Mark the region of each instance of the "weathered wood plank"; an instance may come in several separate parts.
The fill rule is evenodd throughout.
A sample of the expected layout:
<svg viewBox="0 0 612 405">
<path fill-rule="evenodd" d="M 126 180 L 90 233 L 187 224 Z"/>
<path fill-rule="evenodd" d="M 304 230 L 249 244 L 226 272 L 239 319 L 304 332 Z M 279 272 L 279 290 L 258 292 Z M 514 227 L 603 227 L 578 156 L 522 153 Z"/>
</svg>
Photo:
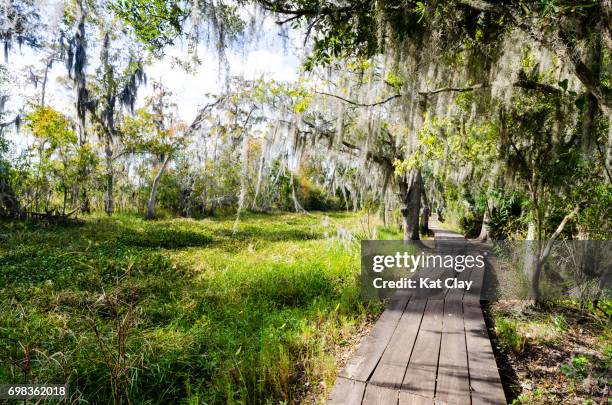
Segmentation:
<svg viewBox="0 0 612 405">
<path fill-rule="evenodd" d="M 505 400 L 496 363 L 480 306 L 480 292 L 483 284 L 484 270 L 467 270 L 457 275 L 450 269 L 431 268 L 422 270 L 420 276 L 434 278 L 444 278 L 456 276 L 458 280 L 473 280 L 470 293 L 465 293 L 464 289 L 454 290 L 445 289 L 418 291 L 401 291 L 388 303 L 385 311 L 338 378 L 330 397 L 330 404 L 400 404 L 404 405 L 483 404 L 504 404 Z M 437 246 L 451 254 L 467 254 L 474 246 L 467 242 L 463 244 L 459 235 L 448 232 L 441 234 L 437 232 L 436 243 L 440 236 L 456 240 L 443 242 Z"/>
<path fill-rule="evenodd" d="M 399 405 L 434 405 L 434 401 L 432 398 L 428 398 L 404 391 L 400 391 L 399 400 Z"/>
<path fill-rule="evenodd" d="M 385 351 L 370 380 L 370 383 L 390 388 L 399 388 L 402 384 L 403 379 L 419 329 L 425 308 L 427 300 L 419 298 L 413 298 L 407 305 L 396 329 Z"/>
<path fill-rule="evenodd" d="M 474 303 L 464 302 L 464 318 L 466 337 L 466 341 L 472 400 L 472 404 L 506 404 L 506 400 L 498 370 L 481 308 L 478 303 Z"/>
<path fill-rule="evenodd" d="M 442 328 L 444 300 L 429 299 L 427 304 L 416 342 L 404 378 L 402 385 L 402 391 L 413 393 L 421 397 L 433 398 L 435 393 L 436 377 L 438 359 Z"/>
<path fill-rule="evenodd" d="M 470 276 L 470 280 L 474 282 L 473 283 L 470 291 L 466 293 L 464 297 L 464 301 L 468 301 L 474 303 L 479 303 L 480 301 L 481 291 L 483 287 L 484 277 L 487 266 L 490 266 L 492 258 L 487 256 L 485 259 L 486 264 L 485 268 L 480 269 L 476 268 L 473 268 Z"/>
<path fill-rule="evenodd" d="M 396 389 L 368 384 L 366 388 L 362 404 L 365 405 L 397 405 L 398 401 L 398 397 L 399 391 Z"/>
<path fill-rule="evenodd" d="M 328 404 L 333 405 L 361 405 L 366 385 L 364 382 L 338 377 L 328 399 Z"/>
<path fill-rule="evenodd" d="M 463 320 L 462 300 L 450 299 L 446 299 L 444 305 L 444 314 L 440 352 L 438 367 L 438 378 L 435 397 L 438 400 L 460 404 L 470 404 L 469 379 L 464 325 Z"/>
<path fill-rule="evenodd" d="M 445 297 L 445 300 L 452 300 L 461 301 L 464 297 L 466 292 L 465 289 L 461 289 L 457 288 L 458 289 L 449 289 Z M 472 269 L 466 269 L 459 273 L 451 269 L 451 275 L 446 277 L 453 277 L 460 281 L 468 281 L 471 279 Z M 471 285 L 470 291 L 472 290 L 473 284 Z"/>
<path fill-rule="evenodd" d="M 340 372 L 340 376 L 365 382 L 370 377 L 388 344 L 397 326 L 410 297 L 410 291 L 399 291 L 391 300 L 382 314 L 368 335 L 358 347 L 356 352 L 351 358 L 344 369 Z"/>
</svg>

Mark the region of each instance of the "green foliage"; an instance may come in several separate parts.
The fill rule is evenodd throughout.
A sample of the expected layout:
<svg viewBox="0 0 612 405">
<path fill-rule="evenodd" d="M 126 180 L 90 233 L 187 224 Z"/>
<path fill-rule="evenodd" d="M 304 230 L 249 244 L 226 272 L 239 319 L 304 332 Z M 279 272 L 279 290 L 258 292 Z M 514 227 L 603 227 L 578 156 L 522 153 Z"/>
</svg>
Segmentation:
<svg viewBox="0 0 612 405">
<path fill-rule="evenodd" d="M 608 370 L 612 368 L 612 343 L 605 343 L 603 347 L 603 355 L 604 353 L 603 366 Z"/>
<path fill-rule="evenodd" d="M 26 116 L 26 127 L 31 130 L 32 134 L 42 143 L 49 143 L 51 148 L 54 149 L 71 144 L 75 144 L 77 140 L 76 134 L 67 118 L 64 115 L 50 107 L 40 106 L 34 109 L 31 113 Z"/>
<path fill-rule="evenodd" d="M 181 0 L 113 0 L 110 4 L 111 11 L 133 30 L 136 37 L 149 51 L 158 56 L 163 55 L 165 48 L 174 44 L 176 40 L 182 37 L 186 37 L 191 40 L 196 40 L 201 35 L 197 32 L 202 29 L 201 24 L 208 24 L 215 32 L 218 48 L 222 49 L 241 34 L 245 27 L 245 23 L 242 19 L 236 4 L 222 1 L 218 2 L 204 1 L 197 3 L 193 3 Z"/>
<path fill-rule="evenodd" d="M 161 51 L 165 46 L 173 44 L 176 39 L 182 32 L 184 23 L 189 14 L 189 4 L 180 0 L 118 0 L 111 3 L 110 7 L 112 11 L 132 27 L 137 37 L 148 47 L 150 51 L 157 52 Z"/>
<path fill-rule="evenodd" d="M 511 192 L 501 189 L 496 189 L 491 191 L 491 195 L 495 204 L 492 213 L 490 220 L 489 218 L 491 237 L 494 239 L 511 239 L 516 237 L 522 229 L 524 225 L 521 219 L 523 212 L 522 208 L 524 199 L 520 193 L 516 192 Z"/>
<path fill-rule="evenodd" d="M 560 332 L 564 332 L 568 330 L 568 324 L 564 316 L 562 315 L 556 315 L 552 316 L 552 322 L 555 328 Z"/>
<path fill-rule="evenodd" d="M 510 348 L 514 353 L 518 354 L 522 352 L 524 348 L 526 340 L 524 336 L 520 333 L 515 323 L 510 319 L 500 318 L 496 319 L 495 326 L 495 330 L 498 337 L 499 337 L 506 347 Z"/>
<path fill-rule="evenodd" d="M 283 401 L 298 402 L 305 383 L 315 387 L 333 384 L 335 349 L 346 342 L 371 313 L 379 313 L 380 306 L 365 307 L 358 298 L 359 252 L 346 248 L 323 235 L 324 231 L 334 235 L 336 227 L 359 229 L 357 216 L 329 214 L 331 225 L 323 225 L 322 215 L 244 215 L 237 234 L 232 237 L 233 217 L 199 221 L 184 219 L 145 221 L 132 216 L 117 216 L 113 219 L 90 217 L 82 227 L 39 228 L 17 223 L 0 225 L 0 232 L 10 235 L 0 246 L 0 275 L 5 283 L 0 293 L 4 316 L 0 320 L 0 382 L 67 381 L 76 399 L 112 404 L 113 398 L 134 403 L 173 403 L 195 401 L 214 403 Z"/>
<path fill-rule="evenodd" d="M 27 190 L 31 187 L 35 188 L 34 207 L 37 211 L 40 207 L 42 190 L 50 196 L 56 191 L 61 195 L 61 212 L 65 211 L 73 187 L 79 180 L 80 174 L 94 166 L 97 160 L 96 155 L 90 145 L 80 145 L 72 123 L 61 113 L 48 106 L 37 106 L 25 117 L 26 127 L 36 139 L 36 143 L 30 147 L 30 152 L 37 157 L 34 169 L 31 173 L 26 172 L 19 174 L 18 188 Z M 46 211 L 53 207 L 59 198 L 47 198 L 44 203 Z"/>
<path fill-rule="evenodd" d="M 403 78 L 400 76 L 392 72 L 388 72 L 386 78 L 385 77 L 385 82 L 394 88 L 395 90 L 400 91 L 403 86 L 405 82 Z"/>
<path fill-rule="evenodd" d="M 572 357 L 571 362 L 561 365 L 560 370 L 565 376 L 573 380 L 582 380 L 586 377 L 587 373 L 587 367 L 590 363 L 588 358 L 582 355 Z"/>
</svg>

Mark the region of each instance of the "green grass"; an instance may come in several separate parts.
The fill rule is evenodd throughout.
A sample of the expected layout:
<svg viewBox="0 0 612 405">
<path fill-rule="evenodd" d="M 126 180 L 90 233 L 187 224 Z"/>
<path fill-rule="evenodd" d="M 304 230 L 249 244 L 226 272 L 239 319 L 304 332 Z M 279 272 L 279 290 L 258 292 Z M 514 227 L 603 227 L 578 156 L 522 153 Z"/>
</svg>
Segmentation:
<svg viewBox="0 0 612 405">
<path fill-rule="evenodd" d="M 244 215 L 237 234 L 232 236 L 233 218 L 200 220 L 182 219 L 147 221 L 131 216 L 87 218 L 84 226 L 42 228 L 19 223 L 0 225 L 0 233 L 7 234 L 9 239 L 0 242 L 0 305 L 4 311 L 0 320 L 0 383 L 69 383 L 73 399 L 99 403 L 242 403 L 298 403 L 307 395 L 323 398 L 336 373 L 336 354 L 355 332 L 382 309 L 380 305 L 361 302 L 357 279 L 359 268 L 359 253 L 356 242 L 347 243 L 330 238 L 339 227 L 360 231 L 358 214 L 329 214 L 331 225 L 323 226 L 323 214 Z"/>
</svg>

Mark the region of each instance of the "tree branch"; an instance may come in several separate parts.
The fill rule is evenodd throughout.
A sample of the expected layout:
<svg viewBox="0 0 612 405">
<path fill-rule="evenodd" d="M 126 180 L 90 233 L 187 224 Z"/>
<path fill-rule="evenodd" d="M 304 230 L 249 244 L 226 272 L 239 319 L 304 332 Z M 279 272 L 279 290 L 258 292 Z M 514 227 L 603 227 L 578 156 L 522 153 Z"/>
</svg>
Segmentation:
<svg viewBox="0 0 612 405">
<path fill-rule="evenodd" d="M 515 82 L 510 85 L 516 87 L 551 94 L 560 95 L 564 92 L 560 89 L 550 85 L 527 79 L 526 77 L 522 76 Z M 420 91 L 417 93 L 421 96 L 428 96 L 446 92 L 456 92 L 460 93 L 465 92 L 474 91 L 479 89 L 491 87 L 490 83 L 479 83 L 471 86 L 463 87 L 447 87 L 431 90 Z M 358 107 L 371 107 L 381 105 L 398 98 L 406 96 L 405 94 L 396 94 L 378 102 L 372 103 L 363 103 L 345 98 L 335 94 L 316 91 L 313 93 L 333 97 L 345 102 Z"/>
<path fill-rule="evenodd" d="M 371 160 L 380 165 L 388 169 L 393 170 L 394 168 L 393 163 L 395 159 L 401 159 L 401 156 L 389 156 L 385 154 L 376 152 L 369 150 L 366 155 L 366 160 Z M 302 121 L 305 125 L 313 129 L 315 134 L 318 134 L 328 139 L 333 139 L 334 133 L 330 131 L 326 130 L 322 130 L 316 127 L 314 123 L 310 122 L 303 118 Z M 362 148 L 343 139 L 342 144 L 343 146 L 351 150 L 358 151 L 362 151 Z M 304 130 L 300 132 L 305 133 Z"/>
<path fill-rule="evenodd" d="M 464 87 L 460 88 L 454 87 L 449 87 L 441 88 L 429 91 L 419 91 L 419 95 L 423 96 L 432 95 L 445 92 L 464 92 L 473 91 L 477 89 L 483 88 L 490 87 L 490 84 L 486 83 L 479 83 L 481 84 L 476 84 L 472 86 Z"/>
<path fill-rule="evenodd" d="M 545 260 L 549 256 L 552 246 L 553 242 L 559 237 L 568 221 L 572 219 L 579 211 L 578 205 L 573 211 L 566 215 L 558 226 L 554 233 L 552 234 L 545 247 L 540 258 L 541 261 Z"/>
<path fill-rule="evenodd" d="M 612 109 L 612 91 L 602 85 L 598 77 L 594 73 L 582 60 L 579 53 L 569 35 L 564 32 L 563 28 L 559 26 L 557 34 L 545 33 L 534 29 L 534 24 L 527 19 L 523 18 L 507 6 L 484 0 L 457 0 L 461 4 L 482 12 L 490 12 L 503 15 L 510 19 L 515 25 L 533 39 L 549 49 L 555 53 L 569 65 L 575 75 L 588 90 L 603 105 Z M 603 11 L 606 15 L 607 10 L 604 5 Z M 604 42 L 606 38 L 604 34 L 604 38 Z"/>
<path fill-rule="evenodd" d="M 403 96 L 402 94 L 396 94 L 387 98 L 387 99 L 378 102 L 372 103 L 362 103 L 355 101 L 347 99 L 338 95 L 332 94 L 331 93 L 315 91 L 314 93 L 317 94 L 333 97 L 343 101 L 350 104 L 360 107 L 371 107 L 381 105 L 393 100 L 399 98 Z"/>
</svg>

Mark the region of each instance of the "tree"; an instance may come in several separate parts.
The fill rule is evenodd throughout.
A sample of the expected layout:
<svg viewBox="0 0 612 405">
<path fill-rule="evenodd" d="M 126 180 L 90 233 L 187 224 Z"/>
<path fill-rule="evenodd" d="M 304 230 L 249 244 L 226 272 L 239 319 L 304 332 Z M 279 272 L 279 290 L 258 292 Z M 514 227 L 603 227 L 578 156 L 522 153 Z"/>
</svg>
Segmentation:
<svg viewBox="0 0 612 405">
<path fill-rule="evenodd" d="M 38 211 L 41 197 L 45 197 L 45 209 L 48 210 L 50 195 L 43 196 L 44 189 L 52 185 L 49 176 L 57 178 L 59 182 L 58 189 L 63 194 L 61 213 L 65 214 L 69 195 L 76 180 L 76 169 L 80 160 L 77 136 L 69 120 L 63 115 L 50 107 L 39 106 L 26 116 L 26 126 L 31 132 L 37 141 L 36 147 L 38 154 L 38 171 L 37 188 L 35 200 L 35 206 Z"/>
<path fill-rule="evenodd" d="M 9 76 L 6 67 L 0 65 L 0 215 L 7 216 L 13 216 L 19 213 L 21 209 L 18 197 L 11 183 L 13 168 L 8 158 L 9 146 L 9 142 L 6 138 L 5 133 L 8 128 L 16 127 L 18 130 L 22 121 L 18 113 L 13 119 L 7 120 L 8 112 L 4 109 L 9 98 L 9 93 L 5 91 L 4 85 L 9 82 Z"/>
<path fill-rule="evenodd" d="M 153 179 L 147 205 L 146 219 L 151 219 L 155 217 L 155 207 L 158 187 L 161 179 L 175 153 L 186 146 L 188 139 L 187 126 L 177 119 L 173 110 L 177 107 L 170 103 L 168 99 L 172 94 L 159 82 L 153 84 L 154 92 L 152 96 L 147 98 L 144 108 L 138 110 L 135 117 L 126 117 L 121 126 L 120 130 L 124 137 L 125 153 L 148 153 L 154 156 L 158 167 L 157 172 Z"/>
<path fill-rule="evenodd" d="M 119 59 L 119 53 L 124 54 L 125 50 L 111 50 L 111 34 L 107 31 L 104 35 L 100 57 L 100 66 L 97 70 L 96 81 L 93 88 L 87 92 L 89 97 L 84 104 L 91 119 L 96 126 L 103 141 L 106 167 L 106 194 L 105 211 L 109 216 L 113 214 L 114 208 L 114 172 L 113 163 L 116 158 L 115 153 L 115 142 L 119 142 L 122 135 L 117 126 L 117 122 L 122 114 L 121 106 L 133 111 L 139 85 L 144 82 L 145 78 L 142 62 L 135 58 L 133 52 L 128 52 L 127 58 Z"/>
<path fill-rule="evenodd" d="M 15 42 L 20 47 L 24 44 L 34 48 L 40 47 L 44 30 L 44 25 L 41 21 L 40 12 L 37 8 L 38 4 L 32 0 L 19 1 L 15 0 L 5 1 L 0 9 L 0 37 L 4 43 L 4 52 L 5 60 L 8 59 L 9 53 Z"/>
<path fill-rule="evenodd" d="M 281 0 L 257 0 L 264 8 L 284 16 L 278 24 L 290 23 L 306 27 L 307 34 L 314 37 L 313 51 L 307 67 L 320 63 L 328 64 L 333 58 L 357 55 L 366 57 L 393 49 L 407 42 L 418 43 L 427 31 L 434 32 L 439 53 L 455 48 L 458 42 L 470 46 L 487 59 L 504 55 L 495 51 L 506 36 L 510 36 L 516 30 L 555 54 L 563 64 L 567 66 L 592 96 L 592 100 L 609 123 L 612 116 L 612 88 L 609 83 L 609 60 L 612 49 L 612 4 L 609 0 L 591 1 L 581 5 L 570 1 L 533 2 L 529 3 L 513 2 L 493 2 L 485 0 L 459 0 L 451 2 L 407 2 L 351 0 L 341 3 L 324 0 L 312 0 L 296 2 Z M 612 124 L 608 132 L 606 163 L 608 170 L 612 165 Z"/>
</svg>

